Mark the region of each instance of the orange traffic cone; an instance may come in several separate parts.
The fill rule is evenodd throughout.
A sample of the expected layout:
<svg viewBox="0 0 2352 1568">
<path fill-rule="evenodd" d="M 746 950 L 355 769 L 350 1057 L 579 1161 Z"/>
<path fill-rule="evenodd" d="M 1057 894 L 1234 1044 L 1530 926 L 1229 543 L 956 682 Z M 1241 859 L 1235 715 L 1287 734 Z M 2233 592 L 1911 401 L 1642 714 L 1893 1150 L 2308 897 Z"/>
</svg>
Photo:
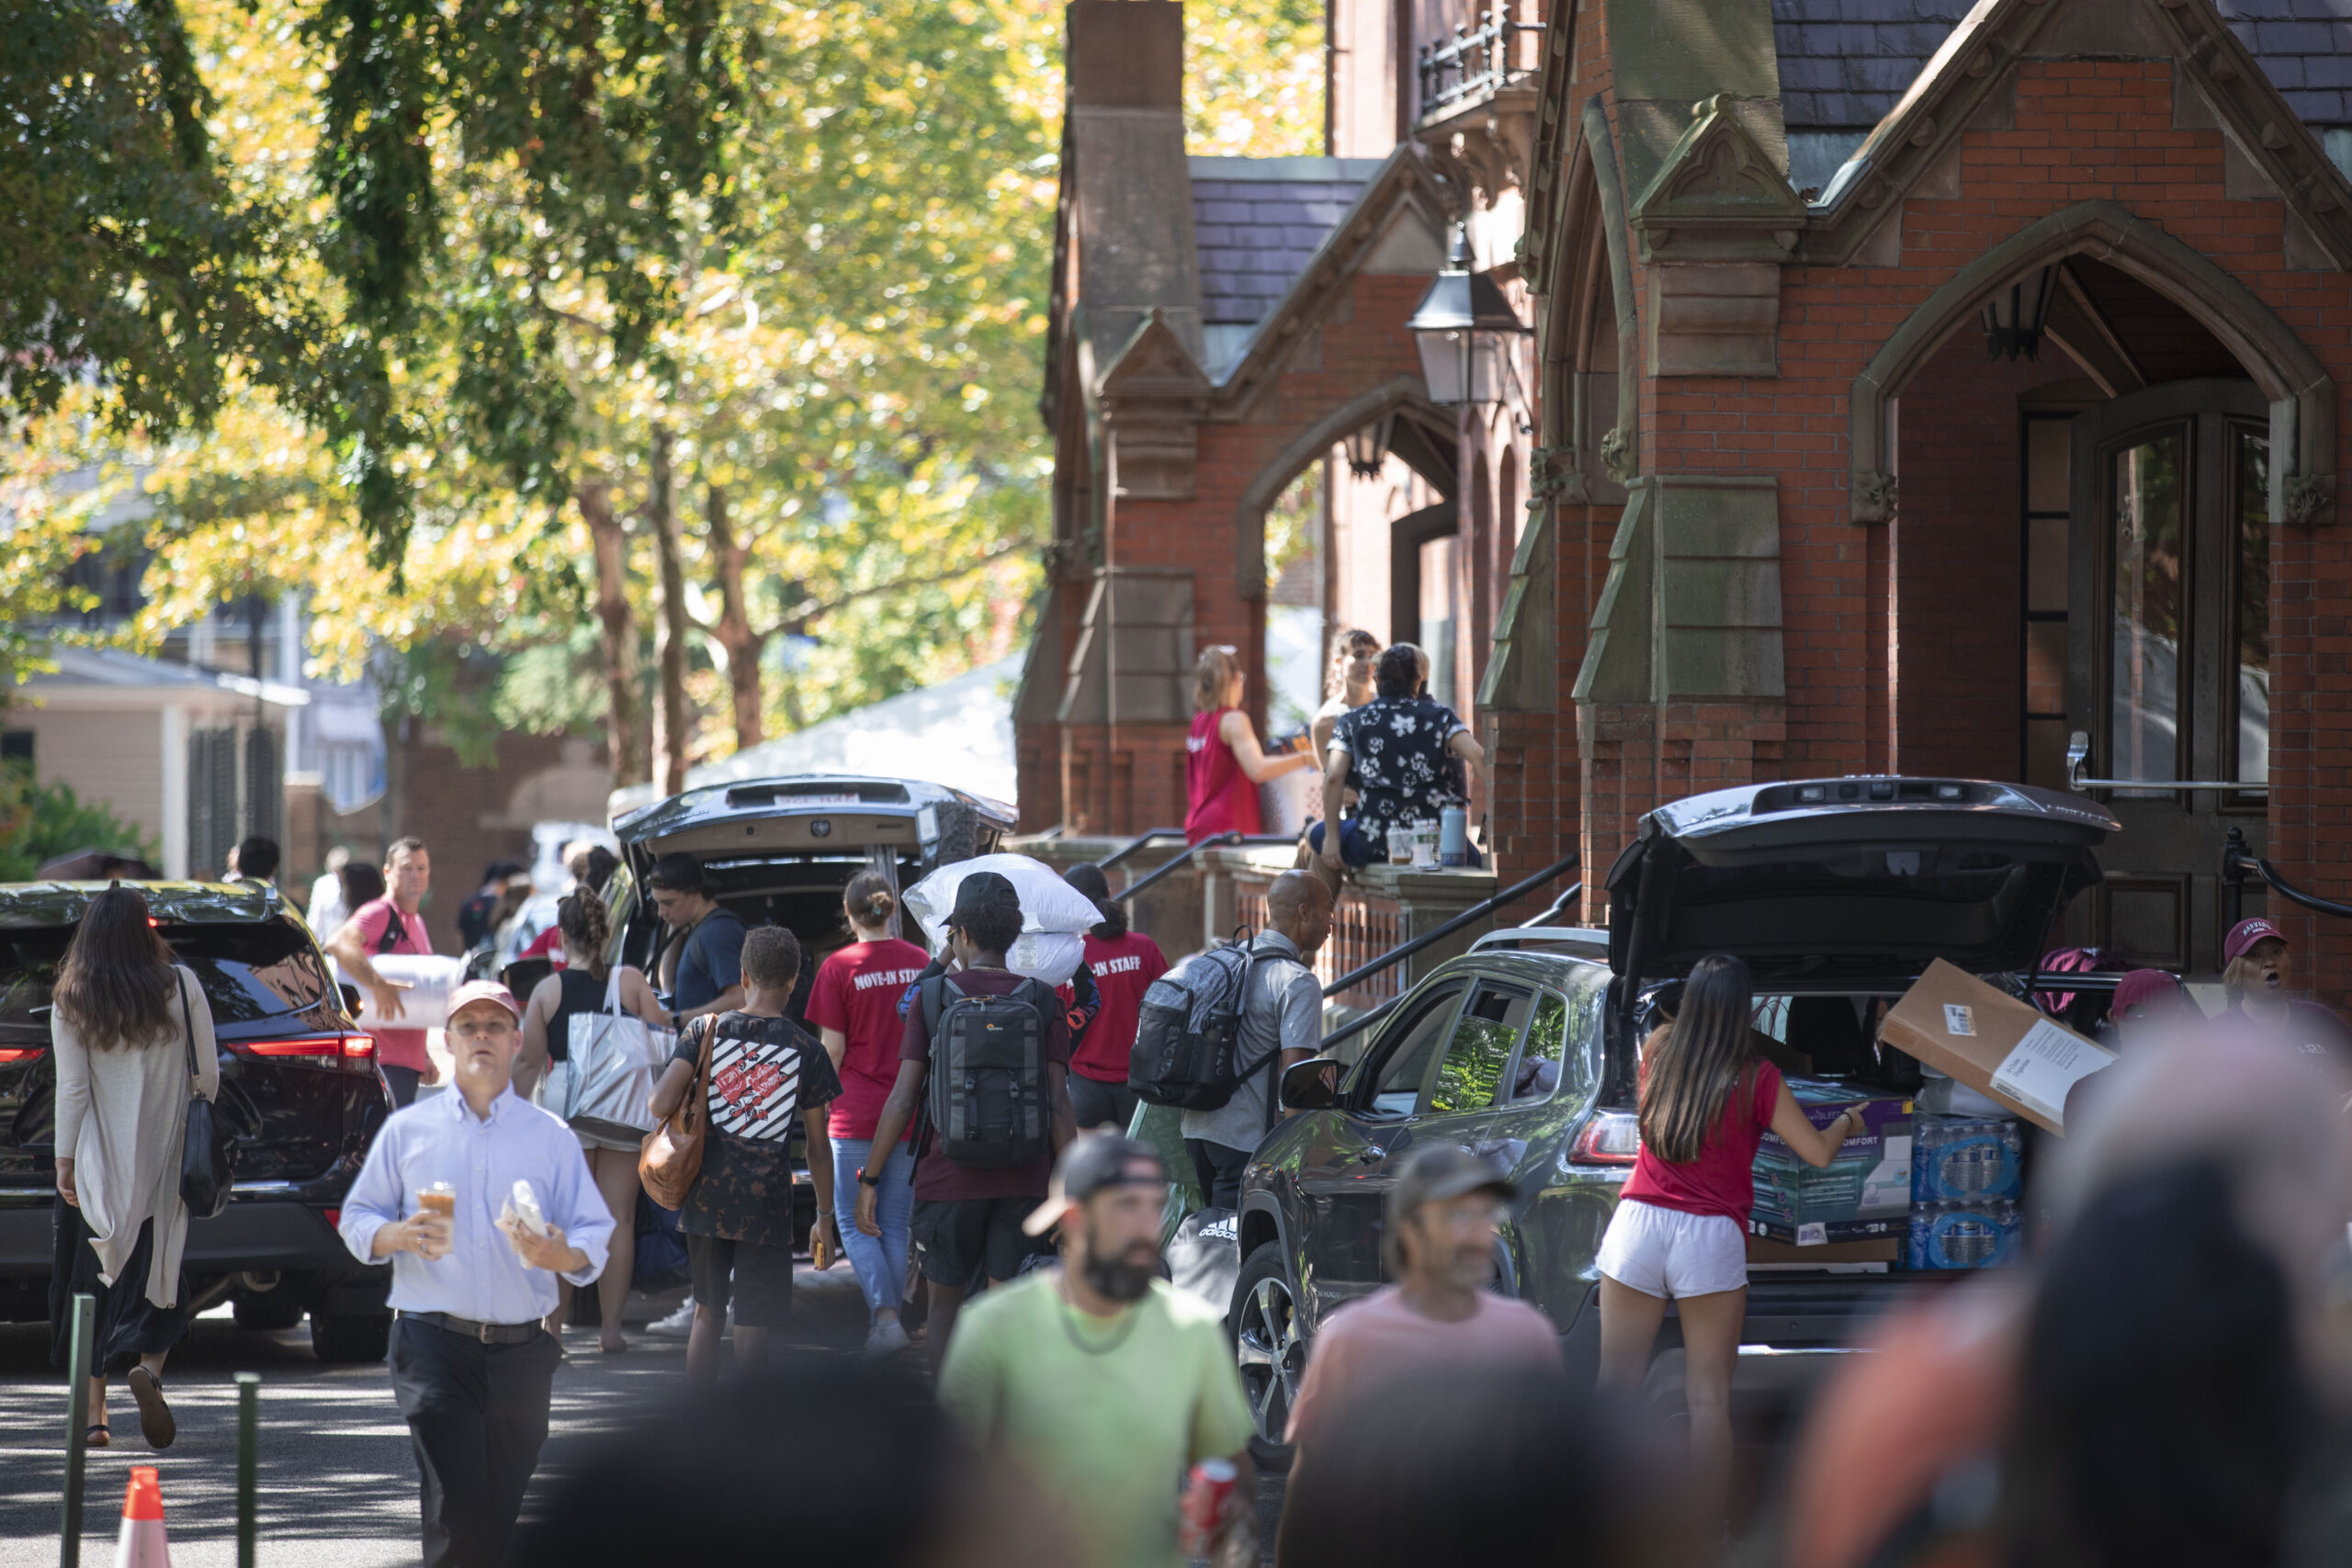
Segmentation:
<svg viewBox="0 0 2352 1568">
<path fill-rule="evenodd" d="M 115 1568 L 170 1568 L 170 1556 L 165 1529 L 158 1469 L 154 1467 L 134 1467 L 130 1472 L 123 1509 Z"/>
</svg>

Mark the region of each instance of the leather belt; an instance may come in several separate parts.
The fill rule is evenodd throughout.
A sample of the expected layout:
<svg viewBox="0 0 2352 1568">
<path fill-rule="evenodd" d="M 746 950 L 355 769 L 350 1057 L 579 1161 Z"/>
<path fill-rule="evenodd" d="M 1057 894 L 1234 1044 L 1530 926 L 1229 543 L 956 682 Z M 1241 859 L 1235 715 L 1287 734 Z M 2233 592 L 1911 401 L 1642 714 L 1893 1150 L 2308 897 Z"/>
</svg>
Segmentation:
<svg viewBox="0 0 2352 1568">
<path fill-rule="evenodd" d="M 518 1324 L 500 1324 L 482 1322 L 443 1313 L 400 1311 L 397 1315 L 488 1345 L 510 1345 L 528 1342 L 543 1332 L 542 1324 L 537 1320 Z"/>
</svg>

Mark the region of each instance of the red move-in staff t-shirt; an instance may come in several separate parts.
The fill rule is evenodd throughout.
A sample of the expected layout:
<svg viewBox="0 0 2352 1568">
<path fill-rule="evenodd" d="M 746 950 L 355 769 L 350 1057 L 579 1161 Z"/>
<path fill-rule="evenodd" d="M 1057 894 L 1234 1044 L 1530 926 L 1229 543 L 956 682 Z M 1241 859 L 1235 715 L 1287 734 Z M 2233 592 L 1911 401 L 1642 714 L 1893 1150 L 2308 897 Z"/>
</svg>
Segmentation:
<svg viewBox="0 0 2352 1568">
<path fill-rule="evenodd" d="M 1094 978 L 1102 1001 L 1100 1011 L 1085 1033 L 1070 1063 L 1070 1072 L 1096 1081 L 1125 1084 L 1128 1077 L 1133 1044 L 1137 1031 L 1141 999 L 1151 983 L 1168 972 L 1170 964 L 1155 941 L 1132 930 L 1119 938 L 1106 940 L 1089 934 L 1083 943 L 1084 961 Z M 1067 1001 L 1070 987 L 1062 988 Z"/>
<path fill-rule="evenodd" d="M 1644 1145 L 1622 1197 L 1696 1215 L 1723 1215 L 1746 1227 L 1754 1201 L 1753 1167 L 1758 1147 L 1776 1109 L 1782 1081 L 1779 1068 L 1760 1061 L 1731 1091 L 1696 1160 L 1681 1164 L 1669 1163 Z"/>
<path fill-rule="evenodd" d="M 928 962 L 923 949 L 908 941 L 852 943 L 828 956 L 818 970 L 804 1016 L 808 1028 L 838 1030 L 847 1042 L 839 1070 L 842 1092 L 832 1103 L 828 1130 L 834 1138 L 870 1139 L 876 1132 L 879 1114 L 899 1070 L 904 1025 L 897 1008 L 899 999 Z"/>
</svg>

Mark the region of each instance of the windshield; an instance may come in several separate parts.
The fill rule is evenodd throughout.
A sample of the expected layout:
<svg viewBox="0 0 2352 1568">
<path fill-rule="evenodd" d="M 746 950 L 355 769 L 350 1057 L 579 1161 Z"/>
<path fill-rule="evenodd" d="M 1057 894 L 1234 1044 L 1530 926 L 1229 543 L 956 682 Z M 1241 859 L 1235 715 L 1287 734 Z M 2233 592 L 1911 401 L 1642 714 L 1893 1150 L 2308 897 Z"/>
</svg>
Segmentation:
<svg viewBox="0 0 2352 1568">
<path fill-rule="evenodd" d="M 310 933 L 283 915 L 264 922 L 243 924 L 165 924 L 159 928 L 177 961 L 197 975 L 217 1025 L 252 1021 L 310 1010 L 335 993 Z M 0 931 L 0 1032 L 15 1039 L 29 1033 L 47 1039 L 55 974 L 74 928 L 62 926 Z"/>
</svg>

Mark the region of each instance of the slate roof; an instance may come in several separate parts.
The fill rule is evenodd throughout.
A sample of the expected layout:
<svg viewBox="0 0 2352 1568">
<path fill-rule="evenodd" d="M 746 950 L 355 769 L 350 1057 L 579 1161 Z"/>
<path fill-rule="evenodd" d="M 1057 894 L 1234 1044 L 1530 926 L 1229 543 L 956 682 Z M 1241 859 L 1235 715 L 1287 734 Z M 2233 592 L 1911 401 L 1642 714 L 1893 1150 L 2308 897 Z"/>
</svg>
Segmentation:
<svg viewBox="0 0 2352 1568">
<path fill-rule="evenodd" d="M 1891 110 L 1971 6 L 1971 0 L 1771 0 L 1785 124 L 1791 129 L 1874 126 Z M 2293 0 L 2260 0 L 2285 5 Z"/>
<path fill-rule="evenodd" d="M 2352 124 L 2352 0 L 2216 0 L 2216 7 L 2237 38 L 2260 60 L 2267 74 L 2297 115 L 2310 124 Z"/>
<path fill-rule="evenodd" d="M 1971 7 L 1969 0 L 1771 0 L 1785 121 L 1790 130 L 1871 127 L 1884 118 Z M 2259 61 L 2295 112 L 2309 124 L 2352 124 L 2352 0 L 2213 0 L 2222 17 Z"/>
<path fill-rule="evenodd" d="M 1341 220 L 1382 161 L 1308 157 L 1268 159 L 1190 158 L 1204 324 L 1248 325 L 1261 321 L 1305 268 L 1327 235 Z"/>
</svg>

